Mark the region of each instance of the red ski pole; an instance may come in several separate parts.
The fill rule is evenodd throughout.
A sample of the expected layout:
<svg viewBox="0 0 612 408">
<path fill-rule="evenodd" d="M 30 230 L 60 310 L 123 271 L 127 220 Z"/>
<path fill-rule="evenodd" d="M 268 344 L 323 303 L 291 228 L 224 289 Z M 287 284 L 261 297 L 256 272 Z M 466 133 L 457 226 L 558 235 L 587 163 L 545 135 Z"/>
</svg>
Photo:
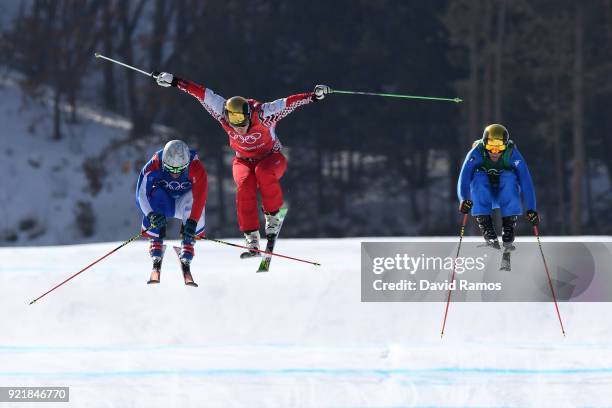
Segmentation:
<svg viewBox="0 0 612 408">
<path fill-rule="evenodd" d="M 463 237 L 468 220 L 468 213 L 464 214 L 464 215 L 460 231 L 459 242 L 458 246 L 457 251 L 453 265 L 453 269 L 451 277 L 451 286 L 454 281 L 456 260 L 459 255 Z M 442 328 L 441 333 L 441 339 L 443 336 L 449 307 L 451 296 L 452 289 L 449 289 L 446 305 Z"/>
<path fill-rule="evenodd" d="M 297 261 L 310 264 L 317 266 L 321 266 L 321 264 L 316 262 L 301 259 L 276 253 L 251 248 L 237 244 L 235 244 L 221 240 L 211 238 L 203 236 L 197 238 L 210 241 L 230 246 L 244 249 L 268 255 L 281 257 L 283 258 Z"/>
<path fill-rule="evenodd" d="M 566 335 L 558 306 L 554 289 L 549 271 L 545 257 L 543 251 L 542 245 L 540 240 L 539 231 L 536 225 L 533 226 L 534 234 L 536 237 L 542 257 L 544 265 L 552 295 L 558 318 L 562 332 L 564 338 Z"/>
<path fill-rule="evenodd" d="M 31 305 L 40 299 L 53 291 L 66 283 L 91 267 L 120 249 L 121 248 L 137 239 L 150 229 L 154 227 L 152 226 L 148 227 L 148 228 L 124 242 L 120 245 L 100 258 L 96 260 L 81 270 L 55 286 L 35 299 L 28 303 Z"/>
</svg>

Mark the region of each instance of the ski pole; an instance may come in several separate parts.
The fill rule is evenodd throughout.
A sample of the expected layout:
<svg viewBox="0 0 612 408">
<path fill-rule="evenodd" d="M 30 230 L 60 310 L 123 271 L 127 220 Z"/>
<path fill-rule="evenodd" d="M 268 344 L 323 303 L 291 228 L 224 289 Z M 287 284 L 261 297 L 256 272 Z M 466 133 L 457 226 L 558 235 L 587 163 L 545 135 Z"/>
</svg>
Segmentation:
<svg viewBox="0 0 612 408">
<path fill-rule="evenodd" d="M 332 89 L 331 93 L 347 94 L 356 95 L 364 95 L 375 96 L 390 97 L 412 99 L 429 100 L 446 101 L 458 103 L 461 103 L 463 100 L 457 97 L 453 98 L 448 98 L 434 97 L 411 95 L 406 95 L 386 93 L 380 93 L 366 92 L 354 91 L 338 90 Z"/>
<path fill-rule="evenodd" d="M 297 261 L 310 264 L 317 266 L 321 266 L 321 264 L 316 262 L 301 259 L 284 255 L 277 253 L 269 252 L 257 249 L 248 248 L 248 247 L 237 244 L 235 244 L 225 241 L 207 237 L 198 237 L 198 239 L 201 239 L 231 246 L 257 252 L 268 255 L 281 257 L 283 258 Z"/>
<path fill-rule="evenodd" d="M 456 261 L 459 255 L 463 237 L 468 220 L 468 213 L 464 214 L 464 215 L 460 231 L 459 242 L 455 258 L 453 265 L 453 271 L 451 277 L 451 286 L 454 281 L 455 271 L 455 267 Z M 449 289 L 446 306 L 441 333 L 441 339 L 443 336 L 449 307 L 451 296 L 452 289 Z"/>
<path fill-rule="evenodd" d="M 100 58 L 114 63 L 133 70 L 148 76 L 154 78 L 153 73 L 149 73 L 129 65 L 113 59 L 98 53 L 94 54 L 96 58 Z"/>
<path fill-rule="evenodd" d="M 566 335 L 557 302 L 556 297 L 551 278 L 547 264 L 543 251 L 538 228 L 534 224 L 533 228 L 534 234 L 536 237 L 542 257 L 544 265 L 552 295 L 556 310 L 562 333 L 565 338 Z"/>
<path fill-rule="evenodd" d="M 88 269 L 113 253 L 117 251 L 128 244 L 139 238 L 146 232 L 150 230 L 153 226 L 152 225 L 143 231 L 132 237 L 105 255 L 98 259 L 68 278 L 62 282 L 58 284 L 29 303 L 31 305 L 40 299 L 53 291 L 66 283 L 75 277 Z"/>
</svg>

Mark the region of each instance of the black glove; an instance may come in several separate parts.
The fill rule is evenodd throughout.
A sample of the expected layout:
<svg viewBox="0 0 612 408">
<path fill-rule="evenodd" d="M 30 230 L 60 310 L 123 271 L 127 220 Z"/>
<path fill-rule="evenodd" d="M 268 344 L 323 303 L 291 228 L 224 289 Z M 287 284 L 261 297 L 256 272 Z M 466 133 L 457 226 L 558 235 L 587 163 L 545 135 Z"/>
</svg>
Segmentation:
<svg viewBox="0 0 612 408">
<path fill-rule="evenodd" d="M 190 240 L 194 239 L 196 235 L 196 231 L 197 223 L 196 221 L 192 219 L 188 219 L 183 226 L 182 235 L 183 240 Z"/>
<path fill-rule="evenodd" d="M 534 226 L 536 226 L 539 224 L 540 218 L 538 213 L 534 210 L 528 210 L 526 213 L 526 217 L 530 223 Z"/>
<path fill-rule="evenodd" d="M 468 200 L 462 200 L 460 203 L 459 210 L 461 213 L 468 214 L 472 208 L 473 207 L 473 203 L 471 200 L 467 199 Z"/>
<path fill-rule="evenodd" d="M 154 212 L 150 212 L 147 217 L 151 225 L 152 225 L 157 228 L 161 228 L 165 226 L 167 221 L 165 215 L 158 213 Z"/>
</svg>

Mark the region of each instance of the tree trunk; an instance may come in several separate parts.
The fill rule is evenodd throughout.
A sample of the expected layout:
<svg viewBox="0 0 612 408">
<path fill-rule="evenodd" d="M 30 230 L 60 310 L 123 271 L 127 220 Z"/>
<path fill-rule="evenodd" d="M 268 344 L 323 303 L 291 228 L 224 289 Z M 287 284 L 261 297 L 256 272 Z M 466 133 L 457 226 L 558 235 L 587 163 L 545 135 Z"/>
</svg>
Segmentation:
<svg viewBox="0 0 612 408">
<path fill-rule="evenodd" d="M 573 104 L 573 147 L 574 155 L 573 162 L 571 212 L 571 233 L 577 235 L 581 234 L 582 230 L 582 212 L 584 187 L 583 185 L 585 162 L 583 124 L 584 107 L 583 104 L 583 42 L 583 7 L 581 2 L 576 3 L 575 26 L 575 48 L 573 76 L 573 89 L 574 93 Z"/>
<path fill-rule="evenodd" d="M 481 103 L 479 95 L 479 85 L 478 52 L 477 23 L 479 15 L 477 6 L 472 5 L 472 19 L 473 23 L 470 28 L 470 33 L 468 45 L 469 55 L 469 76 L 469 88 L 468 92 L 469 98 L 468 100 L 469 106 L 468 133 L 464 143 L 466 146 L 477 137 L 479 126 L 479 108 Z"/>
<path fill-rule="evenodd" d="M 483 121 L 486 123 L 490 123 L 492 119 L 492 75 L 493 65 L 492 60 L 493 52 L 491 48 L 490 41 L 488 41 L 491 31 L 492 14 L 490 1 L 485 1 L 485 10 L 483 18 L 484 21 L 484 25 L 482 34 L 485 39 L 483 48 L 480 53 L 484 57 L 481 63 L 484 71 L 483 74 L 482 99 L 481 99 L 483 111 Z"/>
<path fill-rule="evenodd" d="M 317 179 L 316 178 L 317 190 L 316 192 L 317 196 L 317 202 L 318 206 L 317 210 L 320 215 L 323 211 L 324 199 L 323 185 L 325 178 L 324 173 L 324 163 L 323 150 L 321 138 L 323 136 L 319 135 L 317 136 L 316 147 L 317 169 L 316 173 Z M 321 233 L 321 225 L 317 222 L 317 233 Z M 321 217 L 315 217 L 316 221 L 320 220 Z"/>
<path fill-rule="evenodd" d="M 223 189 L 225 167 L 224 164 L 224 151 L 223 147 L 219 147 L 217 158 L 217 184 L 218 194 L 219 216 L 219 224 L 223 229 L 227 224 L 227 216 L 225 210 L 225 204 L 224 187 Z"/>
<path fill-rule="evenodd" d="M 506 0 L 500 0 L 498 11 L 497 26 L 496 53 L 495 51 L 495 72 L 494 95 L 494 121 L 497 123 L 502 123 L 502 65 L 504 46 L 505 24 L 506 4 Z"/>
<path fill-rule="evenodd" d="M 555 69 L 553 75 L 553 106 L 552 129 L 554 144 L 554 153 L 556 181 L 557 201 L 558 216 L 560 229 L 560 234 L 567 234 L 567 220 L 565 190 L 565 176 L 563 167 L 564 165 L 562 154 L 561 125 L 561 121 L 559 103 L 559 77 L 560 73 L 558 69 Z M 557 52 L 557 57 L 561 59 L 561 54 Z"/>
<path fill-rule="evenodd" d="M 53 123 L 53 140 L 61 140 L 62 137 L 61 132 L 61 108 L 60 110 L 61 96 L 59 86 L 56 85 L 54 89 L 54 99 L 53 97 L 54 102 L 53 106 L 54 110 Z"/>
<path fill-rule="evenodd" d="M 586 179 L 585 186 L 586 207 L 587 213 L 587 219 L 586 224 L 590 225 L 593 219 L 594 214 L 593 207 L 592 186 L 593 170 L 590 162 L 586 161 L 585 164 Z"/>
<path fill-rule="evenodd" d="M 105 108 L 111 111 L 117 111 L 117 104 L 115 88 L 114 64 L 108 63 L 103 64 L 103 75 L 104 79 L 103 84 L 103 98 Z M 104 5 L 102 40 L 104 53 L 107 55 L 113 55 L 114 53 L 113 43 L 114 39 L 113 31 L 113 14 L 114 6 L 113 2 L 109 1 Z"/>
<path fill-rule="evenodd" d="M 69 121 L 70 123 L 75 124 L 78 122 L 77 117 L 77 97 L 76 92 L 77 94 L 77 88 L 72 86 L 69 90 L 68 95 L 68 101 L 71 107 Z"/>
<path fill-rule="evenodd" d="M 146 0 L 142 0 L 138 3 L 133 12 L 130 11 L 130 2 L 126 0 L 122 0 L 118 6 L 121 11 L 120 21 L 122 34 L 121 48 L 121 53 L 125 59 L 125 62 L 130 65 L 134 65 L 133 56 L 133 36 L 135 28 L 140 17 Z M 136 90 L 135 76 L 134 71 L 130 69 L 126 69 L 127 89 L 127 96 L 129 113 L 132 123 L 131 136 L 135 138 L 144 134 L 150 129 L 150 124 L 143 120 L 143 116 L 140 110 Z"/>
</svg>

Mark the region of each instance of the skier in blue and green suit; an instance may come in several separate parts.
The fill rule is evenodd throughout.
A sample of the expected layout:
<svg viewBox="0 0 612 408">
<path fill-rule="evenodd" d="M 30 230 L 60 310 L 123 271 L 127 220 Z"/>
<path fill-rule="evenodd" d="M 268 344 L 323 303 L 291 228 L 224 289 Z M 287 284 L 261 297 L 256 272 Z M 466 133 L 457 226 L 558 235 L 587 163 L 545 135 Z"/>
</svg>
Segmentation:
<svg viewBox="0 0 612 408">
<path fill-rule="evenodd" d="M 512 249 L 515 235 L 515 228 L 518 218 L 523 212 L 523 206 L 521 202 L 521 192 L 526 210 L 526 217 L 535 227 L 539 222 L 539 216 L 536 207 L 536 198 L 533 183 L 526 162 L 509 136 L 509 131 L 501 124 L 491 124 L 484 129 L 482 138 L 474 142 L 472 149 L 468 152 L 459 176 L 457 190 L 460 203 L 459 210 L 467 215 L 471 210 L 471 215 L 475 218 L 486 242 L 490 246 L 500 249 L 498 238 L 493 224 L 492 213 L 494 209 L 499 208 L 501 212 L 502 222 L 502 240 L 505 248 Z"/>
</svg>

